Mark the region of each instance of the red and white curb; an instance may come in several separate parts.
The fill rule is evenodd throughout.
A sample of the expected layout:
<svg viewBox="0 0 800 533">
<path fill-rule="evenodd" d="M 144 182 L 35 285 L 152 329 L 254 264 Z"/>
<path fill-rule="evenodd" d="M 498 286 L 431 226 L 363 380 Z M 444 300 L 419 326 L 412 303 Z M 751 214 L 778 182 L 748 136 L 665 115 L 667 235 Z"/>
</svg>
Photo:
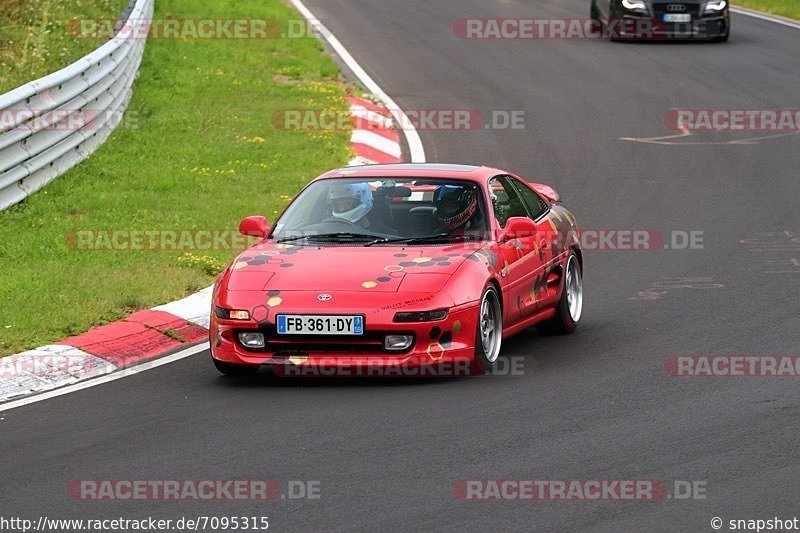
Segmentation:
<svg viewBox="0 0 800 533">
<path fill-rule="evenodd" d="M 351 148 L 356 157 L 348 164 L 352 166 L 371 164 L 379 164 L 398 163 L 402 162 L 402 152 L 399 134 L 394 127 L 394 122 L 391 111 L 386 107 L 358 97 L 348 97 L 347 100 L 350 106 L 350 113 L 353 119 L 353 129 L 351 139 Z"/>
<path fill-rule="evenodd" d="M 178 301 L 148 310 L 140 311 L 122 320 L 93 329 L 83 334 L 18 354 L 0 358 L 0 402 L 7 401 L 61 387 L 137 365 L 202 341 L 207 340 L 212 286 Z"/>
<path fill-rule="evenodd" d="M 183 299 L 136 313 L 122 320 L 90 330 L 86 333 L 18 354 L 0 358 L 0 410 L 4 402 L 55 389 L 138 365 L 158 358 L 208 339 L 208 333 L 212 286 Z M 351 147 L 356 156 L 349 165 L 402 162 L 400 138 L 395 128 L 391 112 L 385 107 L 361 98 L 351 96 L 348 100 L 353 121 Z"/>
</svg>

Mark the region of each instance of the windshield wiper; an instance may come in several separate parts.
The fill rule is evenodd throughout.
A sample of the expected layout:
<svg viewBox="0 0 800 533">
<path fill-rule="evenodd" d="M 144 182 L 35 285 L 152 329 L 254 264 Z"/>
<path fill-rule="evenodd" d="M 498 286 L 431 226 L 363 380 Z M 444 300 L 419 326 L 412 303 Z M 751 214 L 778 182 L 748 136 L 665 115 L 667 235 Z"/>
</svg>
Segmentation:
<svg viewBox="0 0 800 533">
<path fill-rule="evenodd" d="M 375 235 L 361 233 L 343 232 L 338 233 L 325 233 L 313 235 L 304 235 L 284 238 L 276 241 L 278 243 L 283 243 L 305 239 L 308 240 L 321 240 L 325 241 L 330 240 L 337 240 L 342 239 L 348 242 L 353 242 L 357 240 L 375 240 Z"/>
<path fill-rule="evenodd" d="M 385 238 L 377 239 L 364 245 L 367 246 L 371 246 L 376 244 L 393 243 L 403 243 L 410 244 L 440 241 L 446 239 L 453 239 L 466 240 L 466 235 L 455 235 L 447 233 L 441 233 L 439 234 L 420 237 L 396 238 Z"/>
</svg>

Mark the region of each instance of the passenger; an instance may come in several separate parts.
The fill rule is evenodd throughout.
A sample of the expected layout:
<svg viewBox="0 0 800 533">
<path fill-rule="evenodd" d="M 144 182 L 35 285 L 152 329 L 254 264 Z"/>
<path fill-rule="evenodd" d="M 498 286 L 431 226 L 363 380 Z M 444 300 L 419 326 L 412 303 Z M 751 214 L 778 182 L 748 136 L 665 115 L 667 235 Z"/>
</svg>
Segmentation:
<svg viewBox="0 0 800 533">
<path fill-rule="evenodd" d="M 480 223 L 481 216 L 479 208 L 477 193 L 473 188 L 451 185 L 440 185 L 434 193 L 434 205 L 436 209 L 436 216 L 440 226 L 434 233 L 464 234 L 471 230 L 475 231 L 482 230 Z"/>
</svg>

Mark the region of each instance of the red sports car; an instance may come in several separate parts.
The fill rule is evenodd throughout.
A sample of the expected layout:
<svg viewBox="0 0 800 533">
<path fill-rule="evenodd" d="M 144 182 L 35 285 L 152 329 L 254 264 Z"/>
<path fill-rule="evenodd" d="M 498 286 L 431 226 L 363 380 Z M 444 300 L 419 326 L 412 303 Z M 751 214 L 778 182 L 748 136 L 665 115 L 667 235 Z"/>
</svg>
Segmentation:
<svg viewBox="0 0 800 533">
<path fill-rule="evenodd" d="M 573 333 L 581 316 L 583 259 L 574 216 L 559 203 L 558 193 L 546 185 L 527 182 L 509 172 L 486 167 L 434 164 L 402 164 L 351 167 L 330 171 L 306 186 L 271 227 L 265 218 L 253 215 L 240 222 L 241 233 L 262 239 L 235 259 L 216 282 L 213 293 L 210 333 L 212 360 L 223 374 L 246 374 L 264 366 L 281 375 L 418 375 L 427 368 L 432 375 L 490 372 L 499 357 L 502 339 L 534 325 L 553 333 Z"/>
</svg>

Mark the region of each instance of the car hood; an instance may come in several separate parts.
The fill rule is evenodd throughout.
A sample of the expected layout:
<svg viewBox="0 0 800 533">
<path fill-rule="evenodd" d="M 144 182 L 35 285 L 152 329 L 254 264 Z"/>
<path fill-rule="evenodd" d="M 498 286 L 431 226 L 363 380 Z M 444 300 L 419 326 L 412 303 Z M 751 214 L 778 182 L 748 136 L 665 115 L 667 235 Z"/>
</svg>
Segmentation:
<svg viewBox="0 0 800 533">
<path fill-rule="evenodd" d="M 403 284 L 404 290 L 425 288 L 429 291 L 438 291 L 460 266 L 478 247 L 473 244 L 415 247 L 374 246 L 370 247 L 334 246 L 304 246 L 264 243 L 255 246 L 240 255 L 232 264 L 227 286 L 227 290 L 334 291 L 344 291 L 397 292 Z"/>
</svg>

